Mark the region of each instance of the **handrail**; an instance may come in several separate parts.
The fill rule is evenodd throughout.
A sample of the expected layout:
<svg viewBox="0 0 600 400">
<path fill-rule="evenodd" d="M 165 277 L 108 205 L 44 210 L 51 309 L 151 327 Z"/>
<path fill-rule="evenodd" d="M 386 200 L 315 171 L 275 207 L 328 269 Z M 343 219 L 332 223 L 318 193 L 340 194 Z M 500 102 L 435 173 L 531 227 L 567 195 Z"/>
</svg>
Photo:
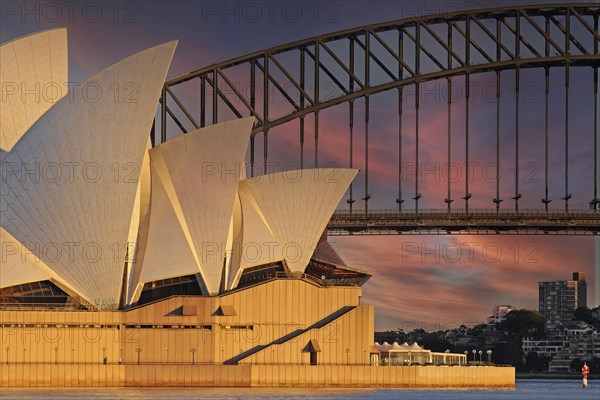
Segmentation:
<svg viewBox="0 0 600 400">
<path fill-rule="evenodd" d="M 425 233 L 444 234 L 452 233 L 476 234 L 565 234 L 600 235 L 600 213 L 596 210 L 588 210 L 582 209 L 565 211 L 561 210 L 523 209 L 518 211 L 509 209 L 504 210 L 488 209 L 455 209 L 393 210 L 379 210 L 375 209 L 368 212 L 339 210 L 334 212 L 328 224 L 328 231 L 330 235 L 377 234 Z"/>
<path fill-rule="evenodd" d="M 518 212 L 513 209 L 469 209 L 468 211 L 464 209 L 421 209 L 417 211 L 410 209 L 404 209 L 400 211 L 397 209 L 373 209 L 368 212 L 367 216 L 378 215 L 398 215 L 429 214 L 474 215 L 480 214 L 521 215 L 527 215 L 531 214 L 538 215 L 553 215 L 564 216 L 562 215 L 574 216 L 579 215 L 592 216 L 597 215 L 600 219 L 600 212 L 597 210 L 581 209 L 570 209 L 567 213 L 563 210 L 551 209 L 547 211 L 543 209 L 520 209 Z M 336 210 L 333 215 L 336 216 L 349 216 L 364 217 L 365 213 L 360 210 L 356 211 L 340 210 Z"/>
</svg>

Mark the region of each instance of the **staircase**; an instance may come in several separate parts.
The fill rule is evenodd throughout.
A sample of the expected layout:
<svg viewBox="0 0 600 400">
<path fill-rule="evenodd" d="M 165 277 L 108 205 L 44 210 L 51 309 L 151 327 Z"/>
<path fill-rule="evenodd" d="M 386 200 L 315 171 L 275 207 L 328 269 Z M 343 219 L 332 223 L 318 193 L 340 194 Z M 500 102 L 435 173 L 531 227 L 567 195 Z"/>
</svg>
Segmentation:
<svg viewBox="0 0 600 400">
<path fill-rule="evenodd" d="M 225 361 L 224 364 L 235 365 L 240 361 L 272 346 L 283 344 L 303 334 L 312 330 L 319 329 L 341 317 L 356 308 L 358 306 L 345 306 L 308 327 L 303 329 L 298 329 L 267 344 L 255 346 L 255 347 L 244 352 L 237 356 Z"/>
</svg>

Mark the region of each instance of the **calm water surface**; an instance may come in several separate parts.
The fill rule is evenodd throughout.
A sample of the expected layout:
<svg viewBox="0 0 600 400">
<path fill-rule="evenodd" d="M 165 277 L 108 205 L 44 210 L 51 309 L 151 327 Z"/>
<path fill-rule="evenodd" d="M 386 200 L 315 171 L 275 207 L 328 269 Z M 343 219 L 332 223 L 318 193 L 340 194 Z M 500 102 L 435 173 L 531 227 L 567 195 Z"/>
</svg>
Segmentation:
<svg viewBox="0 0 600 400">
<path fill-rule="evenodd" d="M 110 389 L 34 390 L 0 389 L 0 398 L 4 400 L 16 399 L 49 400 L 78 399 L 84 400 L 101 399 L 181 399 L 186 400 L 197 399 L 201 400 L 210 399 L 292 400 L 311 399 L 317 398 L 328 400 L 338 399 L 351 400 L 419 400 L 423 399 L 432 400 L 560 400 L 600 400 L 600 381 L 591 381 L 588 389 L 584 390 L 579 380 L 518 380 L 516 389 L 504 390 L 345 390 L 329 389 L 313 390 L 279 389 L 275 390 L 255 389 L 211 389 L 169 388 L 135 389 L 128 388 Z"/>
</svg>

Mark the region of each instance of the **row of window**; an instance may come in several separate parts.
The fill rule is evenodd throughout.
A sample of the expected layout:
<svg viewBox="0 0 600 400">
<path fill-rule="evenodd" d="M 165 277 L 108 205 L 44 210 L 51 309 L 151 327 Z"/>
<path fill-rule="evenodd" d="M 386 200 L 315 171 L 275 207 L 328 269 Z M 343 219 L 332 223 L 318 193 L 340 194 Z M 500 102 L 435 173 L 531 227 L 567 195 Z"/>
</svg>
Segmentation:
<svg viewBox="0 0 600 400">
<path fill-rule="evenodd" d="M 211 330 L 213 329 L 212 325 L 125 325 L 125 328 L 130 329 L 202 329 Z"/>
<path fill-rule="evenodd" d="M 119 329 L 119 325 L 113 324 L 106 325 L 90 324 L 24 324 L 0 324 L 0 328 L 95 328 L 102 329 L 100 328 L 109 329 Z"/>
<path fill-rule="evenodd" d="M 120 325 L 76 324 L 13 324 L 7 323 L 5 324 L 0 324 L 0 328 L 81 328 L 112 329 L 120 329 Z M 152 324 L 136 325 L 128 324 L 123 326 L 128 329 L 200 329 L 213 330 L 213 325 L 150 325 Z M 218 325 L 223 329 L 233 329 L 254 330 L 254 325 Z"/>
</svg>

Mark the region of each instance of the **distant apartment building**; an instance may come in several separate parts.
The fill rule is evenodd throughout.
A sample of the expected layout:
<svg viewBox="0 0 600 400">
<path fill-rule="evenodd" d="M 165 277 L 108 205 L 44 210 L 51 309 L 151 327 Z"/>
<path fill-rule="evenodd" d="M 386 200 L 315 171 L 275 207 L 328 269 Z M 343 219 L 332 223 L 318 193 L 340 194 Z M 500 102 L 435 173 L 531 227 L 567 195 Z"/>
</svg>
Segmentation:
<svg viewBox="0 0 600 400">
<path fill-rule="evenodd" d="M 573 272 L 573 280 L 564 280 L 544 282 L 539 282 L 539 311 L 546 319 L 546 329 L 550 330 L 554 330 L 560 325 L 564 325 L 573 319 L 573 312 L 576 308 L 587 306 L 586 295 L 587 297 L 587 285 L 584 272 Z"/>
<path fill-rule="evenodd" d="M 537 340 L 530 338 L 523 338 L 522 343 L 522 348 L 524 355 L 536 352 L 539 356 L 554 357 L 561 351 L 565 345 L 566 339 L 563 337 L 553 336 Z"/>
<path fill-rule="evenodd" d="M 504 320 L 507 314 L 513 310 L 512 306 L 508 305 L 496 305 L 492 311 L 492 315 L 487 318 L 487 324 L 490 326 L 494 326 L 498 324 Z"/>
<path fill-rule="evenodd" d="M 560 334 L 564 341 L 564 345 L 553 357 L 549 364 L 549 372 L 562 372 L 569 371 L 571 360 L 577 359 L 590 361 L 594 357 L 600 357 L 600 335 L 595 329 L 584 322 L 580 321 L 572 321 L 561 327 Z"/>
<path fill-rule="evenodd" d="M 553 336 L 537 340 L 529 338 L 523 338 L 522 344 L 522 348 L 524 356 L 534 352 L 541 356 L 551 357 L 549 368 L 549 372 L 564 372 L 569 371 L 570 364 L 573 359 L 590 360 L 594 357 L 600 357 L 600 334 L 591 326 L 581 321 L 571 321 L 566 324 L 560 326 Z"/>
</svg>

